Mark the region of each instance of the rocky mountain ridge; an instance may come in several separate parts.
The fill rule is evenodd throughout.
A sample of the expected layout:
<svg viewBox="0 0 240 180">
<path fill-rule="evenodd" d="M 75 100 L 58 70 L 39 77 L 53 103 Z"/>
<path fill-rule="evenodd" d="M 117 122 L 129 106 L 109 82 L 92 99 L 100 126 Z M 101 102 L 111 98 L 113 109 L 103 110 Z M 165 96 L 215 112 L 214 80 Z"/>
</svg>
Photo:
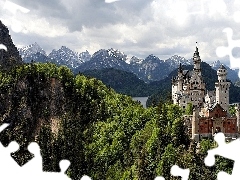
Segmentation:
<svg viewBox="0 0 240 180">
<path fill-rule="evenodd" d="M 32 44 L 32 45 L 19 49 L 20 54 L 24 62 L 29 62 L 32 60 L 39 62 L 52 62 L 58 65 L 65 65 L 68 67 L 76 74 L 80 72 L 97 69 L 99 70 L 109 68 L 114 68 L 116 69 L 134 73 L 140 79 L 148 83 L 161 80 L 168 76 L 174 69 L 178 68 L 179 64 L 186 65 L 191 65 L 193 64 L 191 59 L 187 59 L 178 55 L 174 55 L 166 60 L 161 60 L 156 56 L 152 54 L 143 59 L 134 56 L 130 58 L 127 55 L 120 51 L 112 48 L 108 49 L 101 49 L 92 55 L 87 51 L 81 53 L 75 52 L 67 47 L 63 45 L 60 49 L 56 50 L 54 49 L 48 56 L 46 53 L 37 43 Z M 228 77 L 233 83 L 239 80 L 238 76 L 236 71 L 231 69 L 225 65 L 229 72 Z M 215 63 L 211 64 L 212 68 L 216 70 L 222 62 L 216 61 Z"/>
<path fill-rule="evenodd" d="M 13 66 L 17 64 L 19 64 L 23 63 L 18 51 L 16 47 L 13 43 L 11 36 L 10 36 L 8 28 L 0 21 L 0 44 L 6 46 L 7 50 L 6 52 L 4 49 L 0 49 L 0 65 L 3 69 L 7 69 L 7 70 Z"/>
</svg>

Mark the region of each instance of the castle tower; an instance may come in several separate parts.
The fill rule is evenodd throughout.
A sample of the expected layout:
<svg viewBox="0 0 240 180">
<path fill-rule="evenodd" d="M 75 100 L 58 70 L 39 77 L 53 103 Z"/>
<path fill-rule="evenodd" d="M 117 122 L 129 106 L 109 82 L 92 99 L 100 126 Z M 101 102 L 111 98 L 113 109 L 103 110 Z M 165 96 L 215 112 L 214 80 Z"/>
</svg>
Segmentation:
<svg viewBox="0 0 240 180">
<path fill-rule="evenodd" d="M 215 83 L 216 95 L 216 103 L 220 104 L 221 107 L 228 112 L 229 110 L 229 92 L 230 82 L 227 82 L 226 78 L 227 74 L 227 70 L 222 64 L 217 71 L 218 78 L 218 82 Z"/>
<path fill-rule="evenodd" d="M 200 55 L 199 54 L 197 45 L 196 45 L 196 49 L 193 56 L 194 70 L 197 74 L 201 75 L 201 67 L 200 66 L 201 62 Z M 195 43 L 197 44 L 197 42 Z"/>
<path fill-rule="evenodd" d="M 190 81 L 190 87 L 189 96 L 191 100 L 191 103 L 196 106 L 202 106 L 205 96 L 205 84 L 203 81 L 202 75 L 201 72 L 201 59 L 199 53 L 198 48 L 196 45 L 196 49 L 193 55 L 193 59 L 194 67 Z"/>
<path fill-rule="evenodd" d="M 182 91 L 183 89 L 183 71 L 181 63 L 180 64 L 178 70 L 178 91 Z"/>
<path fill-rule="evenodd" d="M 240 104 L 236 104 L 235 107 L 236 112 L 237 122 L 238 133 L 240 133 Z"/>
<path fill-rule="evenodd" d="M 196 141 L 199 141 L 199 111 L 198 107 L 194 107 L 193 111 L 192 124 L 192 139 Z"/>
</svg>

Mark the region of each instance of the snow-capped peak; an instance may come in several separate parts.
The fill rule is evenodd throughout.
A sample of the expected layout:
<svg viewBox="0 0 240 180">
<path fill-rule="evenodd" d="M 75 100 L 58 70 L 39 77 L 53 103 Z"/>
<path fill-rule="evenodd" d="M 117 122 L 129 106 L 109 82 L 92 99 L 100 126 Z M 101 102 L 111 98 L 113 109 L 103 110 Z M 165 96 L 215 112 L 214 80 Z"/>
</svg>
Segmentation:
<svg viewBox="0 0 240 180">
<path fill-rule="evenodd" d="M 129 60 L 129 64 L 136 64 L 134 63 L 139 64 L 143 64 L 141 63 L 145 60 L 144 59 L 136 58 L 138 57 L 134 56 L 130 59 Z"/>
<path fill-rule="evenodd" d="M 192 65 L 192 63 L 193 63 L 191 59 L 186 59 L 183 57 L 178 55 L 174 55 L 169 58 L 163 61 L 169 64 L 175 68 L 181 63 L 183 65 Z"/>
<path fill-rule="evenodd" d="M 218 68 L 222 63 L 218 60 L 213 62 L 209 65 L 213 68 Z"/>
<path fill-rule="evenodd" d="M 79 61 L 84 62 L 86 62 L 90 60 L 91 58 L 91 57 L 90 53 L 86 50 L 85 52 L 79 53 Z"/>
<path fill-rule="evenodd" d="M 46 57 L 46 53 L 35 41 L 35 43 L 28 46 L 22 47 L 24 48 L 20 48 L 18 49 L 20 54 L 20 55 L 24 57 L 29 56 L 33 54 L 39 53 L 45 55 Z"/>
</svg>

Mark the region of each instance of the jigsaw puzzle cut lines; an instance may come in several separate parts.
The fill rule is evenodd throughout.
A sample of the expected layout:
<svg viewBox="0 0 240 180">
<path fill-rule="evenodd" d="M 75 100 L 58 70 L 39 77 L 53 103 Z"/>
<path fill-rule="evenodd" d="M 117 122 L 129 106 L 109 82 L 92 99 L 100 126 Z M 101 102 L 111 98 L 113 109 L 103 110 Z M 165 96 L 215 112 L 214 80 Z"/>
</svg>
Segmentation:
<svg viewBox="0 0 240 180">
<path fill-rule="evenodd" d="M 25 28 L 19 20 L 17 20 L 17 12 L 20 12 L 25 14 L 30 12 L 30 10 L 24 7 L 7 0 L 6 0 L 4 5 L 3 8 L 5 10 L 9 11 L 12 15 L 11 19 L 10 26 L 13 31 L 18 33 L 23 31 Z"/>
<path fill-rule="evenodd" d="M 23 13 L 28 13 L 30 10 L 19 5 L 7 0 L 4 5 L 3 9 L 7 9 L 9 11 L 14 14 L 16 14 L 18 10 L 22 12 Z"/>
<path fill-rule="evenodd" d="M 233 16 L 235 22 L 240 23 L 240 11 L 236 11 L 234 14 L 234 18 Z"/>
<path fill-rule="evenodd" d="M 232 38 L 233 34 L 233 30 L 230 28 L 226 28 L 222 31 L 225 32 L 227 35 L 228 47 L 221 46 L 216 49 L 216 53 L 218 57 L 223 57 L 228 55 L 229 57 L 230 62 L 230 66 L 232 69 L 237 68 L 239 69 L 239 79 L 240 77 L 240 58 L 237 58 L 233 57 L 233 56 L 232 52 L 233 48 L 238 47 L 240 47 L 240 40 L 233 40 Z"/>
<path fill-rule="evenodd" d="M 189 169 L 181 169 L 179 166 L 175 165 L 173 166 L 172 166 L 171 170 L 171 174 L 174 176 L 181 176 L 182 178 L 182 180 L 188 180 L 190 171 Z"/>
<path fill-rule="evenodd" d="M 3 44 L 0 44 L 0 51 L 2 49 L 6 51 L 7 51 L 7 47 Z"/>
<path fill-rule="evenodd" d="M 105 0 L 105 3 L 113 3 L 121 0 Z"/>
<path fill-rule="evenodd" d="M 40 180 L 45 179 L 50 180 L 54 179 L 63 180 L 71 180 L 65 173 L 69 166 L 70 166 L 70 162 L 67 160 L 62 160 L 59 164 L 61 171 L 60 173 L 56 172 L 43 172 L 42 165 L 42 158 L 40 153 L 40 149 L 39 145 L 35 142 L 32 142 L 28 147 L 29 152 L 33 153 L 34 154 L 34 158 L 30 161 L 21 167 L 14 160 L 10 155 L 12 152 L 16 152 L 19 148 L 19 144 L 17 142 L 13 141 L 5 148 L 0 142 L 0 156 L 1 162 L 0 160 L 1 177 L 4 177 L 8 179 L 16 179 L 16 177 L 19 179 L 30 180 L 35 179 Z M 0 132 L 1 132 L 10 124 L 4 124 L 0 126 Z M 91 180 L 91 178 L 85 175 L 80 179 L 83 180 Z"/>
<path fill-rule="evenodd" d="M 190 172 L 190 170 L 188 169 L 183 169 L 176 165 L 173 165 L 171 168 L 171 172 L 172 176 L 178 177 L 179 176 L 180 176 L 182 180 L 188 180 Z M 159 176 L 154 179 L 155 180 L 165 180 L 165 178 L 161 176 Z"/>
<path fill-rule="evenodd" d="M 204 161 L 205 161 L 205 165 L 209 166 L 213 166 L 215 163 L 215 156 L 218 155 L 223 157 L 234 161 L 234 165 L 233 167 L 232 174 L 230 175 L 224 172 L 219 172 L 218 174 L 218 178 L 219 180 L 228 179 L 239 179 L 240 175 L 240 158 L 239 154 L 240 144 L 240 140 L 238 139 L 228 143 L 225 142 L 225 137 L 223 133 L 219 133 L 215 135 L 214 140 L 218 143 L 218 147 L 214 148 L 215 149 L 208 150 L 208 154 Z"/>
<path fill-rule="evenodd" d="M 1 177 L 8 177 L 8 179 L 12 179 L 17 176 L 20 179 L 57 179 L 61 180 L 70 179 L 65 173 L 70 166 L 70 162 L 67 160 L 62 160 L 59 164 L 61 171 L 60 173 L 52 172 L 43 172 L 42 167 L 42 159 L 39 145 L 34 142 L 28 145 L 28 151 L 34 154 L 34 158 L 30 161 L 21 167 L 13 160 L 10 154 L 17 151 L 19 149 L 19 145 L 14 141 L 5 148 L 0 142 L 0 154 L 1 162 L 5 163 L 0 163 Z M 228 143 L 225 142 L 225 137 L 223 133 L 219 133 L 215 135 L 214 140 L 218 143 L 218 147 L 208 151 L 208 155 L 205 159 L 205 164 L 208 166 L 213 166 L 215 163 L 215 156 L 218 155 L 234 161 L 234 166 L 231 175 L 225 172 L 221 171 L 217 175 L 218 180 L 234 180 L 239 179 L 240 175 L 240 158 L 239 154 L 240 146 L 240 140 L 238 139 Z M 226 28 L 222 31 L 227 34 L 228 47 L 221 46 L 216 49 L 216 53 L 218 57 L 223 57 L 228 55 L 230 59 L 230 68 L 239 68 L 239 79 L 240 77 L 240 58 L 235 58 L 232 53 L 232 50 L 236 47 L 240 47 L 240 40 L 233 40 L 233 30 L 230 28 Z M 16 15 L 18 11 L 25 14 L 30 12 L 30 10 L 26 8 L 7 0 L 6 0 L 3 8 L 13 14 L 11 25 L 11 29 L 15 32 L 21 32 L 23 28 L 20 22 L 15 19 L 15 15 Z M 188 180 L 190 172 L 190 169 L 181 169 L 178 165 L 173 165 L 170 173 L 174 176 L 180 176 L 182 180 Z M 236 23 L 240 23 L 240 11 L 235 12 L 233 17 Z M 189 12 L 189 14 L 204 14 L 203 0 L 201 3 L 201 10 L 198 12 Z M 0 128 L 0 132 L 4 130 L 10 124 L 3 124 Z M 105 0 L 105 3 L 113 3 L 122 0 Z M 4 50 L 7 51 L 7 47 L 3 44 L 0 44 L 0 50 Z M 91 178 L 85 175 L 80 180 L 91 180 Z M 155 178 L 155 180 L 164 180 L 166 179 L 160 176 Z M 14 168 L 14 174 L 12 171 Z"/>
<path fill-rule="evenodd" d="M 154 179 L 155 180 L 165 180 L 165 178 L 159 176 Z"/>
</svg>

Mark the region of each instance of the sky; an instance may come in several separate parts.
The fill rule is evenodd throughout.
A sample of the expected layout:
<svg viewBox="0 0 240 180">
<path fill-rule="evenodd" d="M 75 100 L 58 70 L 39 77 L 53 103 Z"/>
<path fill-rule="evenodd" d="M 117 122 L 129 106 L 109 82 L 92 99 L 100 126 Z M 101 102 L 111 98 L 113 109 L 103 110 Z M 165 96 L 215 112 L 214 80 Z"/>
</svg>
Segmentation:
<svg viewBox="0 0 240 180">
<path fill-rule="evenodd" d="M 218 57 L 216 53 L 216 49 L 221 46 L 228 46 L 227 33 L 222 31 L 226 28 L 231 28 L 233 31 L 233 39 L 240 39 L 240 33 L 239 29 L 240 25 L 240 0 L 176 0 L 119 0 L 114 2 L 102 0 L 49 0 L 45 1 L 33 0 L 0 0 L 0 20 L 9 28 L 14 44 L 18 47 L 23 47 L 37 42 L 48 54 L 54 49 L 58 49 L 62 46 L 66 46 L 77 52 L 82 52 L 87 50 L 92 54 L 100 49 L 107 49 L 112 48 L 117 49 L 125 53 L 128 57 L 135 56 L 139 58 L 144 58 L 151 54 L 155 55 L 164 60 L 174 55 L 179 55 L 188 59 L 192 57 L 197 43 L 202 61 L 209 62 L 220 60 L 229 66 L 230 61 L 228 56 L 222 57 Z M 240 46 L 233 49 L 234 58 L 240 57 Z M 19 6 L 13 9 L 12 3 Z"/>
</svg>

